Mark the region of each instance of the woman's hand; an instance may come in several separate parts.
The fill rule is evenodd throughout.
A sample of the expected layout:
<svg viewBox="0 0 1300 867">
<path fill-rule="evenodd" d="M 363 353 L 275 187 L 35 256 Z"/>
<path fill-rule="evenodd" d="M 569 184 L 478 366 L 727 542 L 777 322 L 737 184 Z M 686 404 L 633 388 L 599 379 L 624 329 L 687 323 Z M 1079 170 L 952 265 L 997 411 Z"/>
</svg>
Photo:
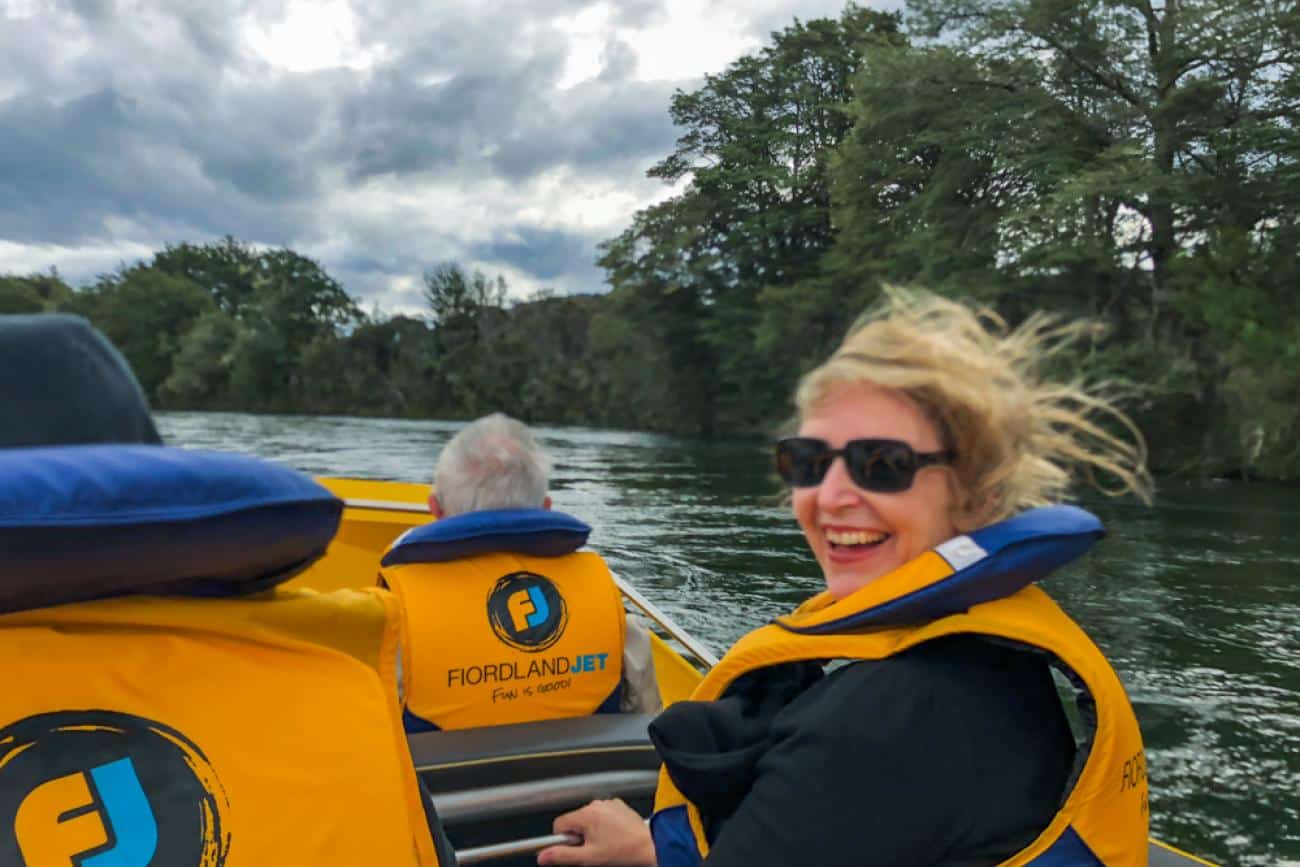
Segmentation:
<svg viewBox="0 0 1300 867">
<path fill-rule="evenodd" d="M 557 817 L 553 824 L 554 834 L 566 833 L 580 835 L 584 841 L 579 846 L 553 846 L 541 851 L 538 856 L 538 865 L 599 865 L 603 867 L 656 867 L 655 850 L 650 832 L 642 817 L 620 799 L 594 801 L 584 807 Z"/>
</svg>

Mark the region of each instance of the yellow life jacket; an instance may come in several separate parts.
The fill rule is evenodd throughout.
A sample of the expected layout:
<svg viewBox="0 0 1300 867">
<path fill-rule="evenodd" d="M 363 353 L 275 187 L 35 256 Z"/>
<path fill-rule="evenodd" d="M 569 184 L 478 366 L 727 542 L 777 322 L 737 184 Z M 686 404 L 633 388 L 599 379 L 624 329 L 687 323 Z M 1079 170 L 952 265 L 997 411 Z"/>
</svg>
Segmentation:
<svg viewBox="0 0 1300 867">
<path fill-rule="evenodd" d="M 938 637 L 961 633 L 987 635 L 1048 653 L 1074 684 L 1082 684 L 1081 715 L 1088 728 L 1069 791 L 1050 825 L 1027 847 L 1002 863 L 1006 867 L 1036 864 L 1138 867 L 1147 863 L 1148 803 L 1143 747 L 1136 718 L 1117 675 L 1094 643 L 1041 589 L 1026 585 L 1087 549 L 1104 531 L 1091 514 L 1069 507 L 1051 507 L 1029 511 L 1006 522 L 950 540 L 839 601 L 822 592 L 791 614 L 745 635 L 706 676 L 691 698 L 702 701 L 717 699 L 746 672 L 788 662 L 835 659 L 881 660 Z M 652 825 L 660 867 L 683 867 L 699 863 L 709 849 L 700 812 L 661 770 Z"/>
<path fill-rule="evenodd" d="M 604 561 L 596 553 L 573 550 L 584 543 L 590 528 L 570 516 L 539 510 L 500 510 L 446 518 L 410 532 L 398 539 L 384 556 L 380 579 L 401 599 L 404 625 L 403 681 L 407 732 L 465 728 L 617 712 L 621 692 L 625 617 L 619 591 Z"/>
<path fill-rule="evenodd" d="M 400 628 L 396 600 L 381 591 L 278 591 L 260 597 L 235 599 L 128 597 L 21 611 L 0 616 L 0 652 L 7 686 L 0 694 L 0 864 L 36 867 L 76 864 L 93 867 L 157 864 L 179 867 L 262 867 L 266 865 L 434 865 L 438 863 L 401 725 L 396 693 L 396 659 Z"/>
</svg>

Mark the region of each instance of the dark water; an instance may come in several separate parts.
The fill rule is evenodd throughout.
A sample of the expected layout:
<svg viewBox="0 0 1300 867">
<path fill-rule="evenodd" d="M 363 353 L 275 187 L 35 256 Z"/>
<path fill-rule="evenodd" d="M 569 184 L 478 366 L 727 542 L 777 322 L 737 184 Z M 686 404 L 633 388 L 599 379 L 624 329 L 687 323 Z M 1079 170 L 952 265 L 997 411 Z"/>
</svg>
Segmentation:
<svg viewBox="0 0 1300 867">
<path fill-rule="evenodd" d="M 1154 509 L 1100 499 L 1086 502 L 1109 526 L 1112 534 L 1084 561 L 1051 578 L 1045 585 L 1106 651 L 1126 684 L 1144 729 L 1150 771 L 1153 834 L 1223 865 L 1300 865 L 1300 489 L 1259 484 L 1166 482 Z M 750 443 L 708 443 L 635 433 L 574 428 L 540 428 L 538 432 L 555 459 L 552 492 L 556 506 L 593 524 L 591 543 L 615 569 L 719 653 L 745 632 L 818 591 L 821 579 L 792 518 L 774 500 L 777 487 L 762 446 Z M 361 419 L 162 413 L 159 426 L 170 444 L 250 452 L 314 474 L 427 482 L 438 449 L 459 424 Z"/>
</svg>

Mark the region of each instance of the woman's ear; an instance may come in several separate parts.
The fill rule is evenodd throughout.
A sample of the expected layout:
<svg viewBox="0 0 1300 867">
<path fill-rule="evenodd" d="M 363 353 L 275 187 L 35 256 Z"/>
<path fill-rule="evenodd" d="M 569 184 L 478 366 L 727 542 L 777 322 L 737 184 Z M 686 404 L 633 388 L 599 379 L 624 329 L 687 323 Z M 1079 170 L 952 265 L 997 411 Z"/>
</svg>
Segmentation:
<svg viewBox="0 0 1300 867">
<path fill-rule="evenodd" d="M 987 496 L 978 497 L 967 490 L 965 485 L 958 479 L 954 470 L 946 473 L 951 494 L 950 519 L 954 528 L 961 534 L 968 533 L 985 525 L 988 512 Z"/>
<path fill-rule="evenodd" d="M 991 495 L 985 495 L 979 502 L 969 498 L 964 503 L 964 507 L 960 511 L 954 510 L 953 523 L 964 534 L 983 527 L 1002 519 L 997 517 L 993 505 Z"/>
<path fill-rule="evenodd" d="M 430 492 L 428 499 L 429 510 L 436 519 L 441 519 L 444 515 L 444 511 L 438 498 L 435 492 Z"/>
</svg>

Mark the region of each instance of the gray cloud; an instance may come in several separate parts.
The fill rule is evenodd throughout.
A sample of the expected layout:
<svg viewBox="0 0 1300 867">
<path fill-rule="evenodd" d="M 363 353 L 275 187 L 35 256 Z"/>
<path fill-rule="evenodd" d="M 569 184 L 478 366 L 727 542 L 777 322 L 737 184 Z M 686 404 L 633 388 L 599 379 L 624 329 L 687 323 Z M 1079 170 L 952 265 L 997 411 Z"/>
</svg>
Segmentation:
<svg viewBox="0 0 1300 867">
<path fill-rule="evenodd" d="M 292 246 L 320 259 L 352 292 L 398 307 L 412 303 L 410 285 L 430 264 L 449 258 L 510 272 L 529 282 L 584 292 L 600 288 L 594 246 L 617 231 L 659 188 L 643 171 L 670 151 L 677 135 L 666 113 L 673 89 L 693 81 L 637 81 L 637 53 L 628 36 L 609 36 L 597 75 L 566 89 L 558 90 L 573 48 L 553 18 L 580 14 L 592 0 L 511 0 L 496 4 L 379 0 L 353 8 L 355 41 L 370 54 L 368 63 L 299 72 L 269 66 L 247 39 L 251 17 L 289 14 L 300 0 L 193 0 L 128 4 L 109 0 L 64 0 L 37 16 L 0 18 L 0 244 L 57 250 L 159 248 L 165 243 L 230 235 L 257 243 Z M 615 28 L 657 27 L 666 21 L 665 0 L 620 0 L 611 6 Z M 789 0 L 752 17 L 754 27 L 784 26 L 793 15 L 838 14 L 841 1 Z"/>
<path fill-rule="evenodd" d="M 142 225 L 169 226 L 184 233 L 215 235 L 232 232 L 277 244 L 292 239 L 294 219 L 293 197 L 307 194 L 309 183 L 296 169 L 290 154 L 277 149 L 236 148 L 215 125 L 206 137 L 159 120 L 141 100 L 106 88 L 62 103 L 23 97 L 0 104 L 0 216 L 0 236 L 10 240 L 74 245 L 79 241 L 102 238 L 112 217 Z"/>
<path fill-rule="evenodd" d="M 575 87 L 563 102 L 554 99 L 522 113 L 515 128 L 505 133 L 491 161 L 504 176 L 514 179 L 531 176 L 553 165 L 565 164 L 596 169 L 617 169 L 628 174 L 668 153 L 677 135 L 665 113 L 673 87 L 660 83 L 641 83 L 616 80 L 611 82 L 603 76 Z"/>
<path fill-rule="evenodd" d="M 477 258 L 488 261 L 499 261 L 549 282 L 578 270 L 594 270 L 594 266 L 588 262 L 586 269 L 581 269 L 584 257 L 590 260 L 596 245 L 601 239 L 569 232 L 536 227 L 522 226 L 511 230 L 505 237 L 486 243 L 472 245 L 471 252 Z"/>
</svg>

